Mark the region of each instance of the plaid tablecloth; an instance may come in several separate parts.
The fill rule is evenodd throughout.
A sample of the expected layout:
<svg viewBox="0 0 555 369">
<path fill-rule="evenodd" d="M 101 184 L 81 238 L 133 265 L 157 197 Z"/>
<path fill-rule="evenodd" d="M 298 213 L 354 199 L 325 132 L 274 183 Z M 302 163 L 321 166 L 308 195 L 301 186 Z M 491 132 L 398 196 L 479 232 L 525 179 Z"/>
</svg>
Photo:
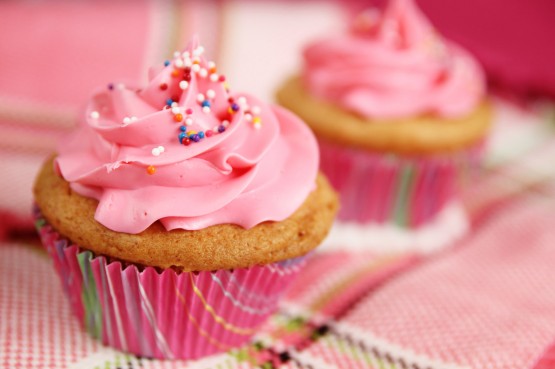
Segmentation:
<svg viewBox="0 0 555 369">
<path fill-rule="evenodd" d="M 280 309 L 249 345 L 236 351 L 195 362 L 168 362 L 136 358 L 102 346 L 84 333 L 72 316 L 53 268 L 43 250 L 32 241 L 0 243 L 0 368 L 380 368 L 409 368 L 542 369 L 555 367 L 555 269 L 552 262 L 555 257 L 555 126 L 546 109 L 534 112 L 499 103 L 499 115 L 482 174 L 464 194 L 464 203 L 471 216 L 472 232 L 448 251 L 429 256 L 406 253 L 380 253 L 350 249 L 349 244 L 338 245 L 315 255 L 288 294 Z"/>
</svg>

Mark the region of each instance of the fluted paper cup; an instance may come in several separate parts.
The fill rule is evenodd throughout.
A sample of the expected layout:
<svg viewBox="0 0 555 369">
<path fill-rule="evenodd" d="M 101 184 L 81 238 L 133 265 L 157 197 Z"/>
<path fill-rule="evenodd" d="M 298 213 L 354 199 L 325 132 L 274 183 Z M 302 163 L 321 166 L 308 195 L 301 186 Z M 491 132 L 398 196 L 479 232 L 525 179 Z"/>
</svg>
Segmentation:
<svg viewBox="0 0 555 369">
<path fill-rule="evenodd" d="M 405 228 L 416 228 L 430 221 L 448 204 L 457 199 L 461 176 L 477 169 L 483 145 L 479 144 L 467 150 L 431 156 L 405 156 L 367 151 L 338 145 L 320 139 L 321 168 L 340 195 L 341 206 L 338 218 L 343 221 L 349 221 L 364 224 L 372 223 L 383 224 L 392 224 Z"/>
<path fill-rule="evenodd" d="M 276 308 L 280 298 L 305 263 L 306 257 L 301 257 L 267 265 L 241 269 L 193 272 L 181 272 L 127 264 L 96 255 L 71 243 L 46 223 L 37 209 L 37 227 L 43 243 L 53 260 L 74 313 L 89 333 L 109 346 L 144 357 L 167 359 L 194 359 L 230 350 L 249 341 L 257 329 Z"/>
</svg>

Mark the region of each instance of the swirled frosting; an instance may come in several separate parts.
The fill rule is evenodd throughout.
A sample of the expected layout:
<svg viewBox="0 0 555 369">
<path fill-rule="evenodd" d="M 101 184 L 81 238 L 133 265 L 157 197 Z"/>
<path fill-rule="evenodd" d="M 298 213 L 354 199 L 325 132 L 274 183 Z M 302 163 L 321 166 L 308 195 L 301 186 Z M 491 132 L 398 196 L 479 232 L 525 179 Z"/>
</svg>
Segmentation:
<svg viewBox="0 0 555 369">
<path fill-rule="evenodd" d="M 250 95 L 229 93 L 224 76 L 218 73 L 215 64 L 203 58 L 203 48 L 194 40 L 184 52 L 175 52 L 174 59 L 150 70 L 150 82 L 143 89 L 116 83 L 96 92 L 86 106 L 84 117 L 77 132 L 60 146 L 56 162 L 60 173 L 76 193 L 99 200 L 94 219 L 111 230 L 137 234 L 159 220 L 167 230 L 175 229 L 198 230 L 212 225 L 228 223 L 248 228 L 265 221 L 280 221 L 291 215 L 303 202 L 314 187 L 318 165 L 318 149 L 313 135 L 299 119 L 281 108 L 267 105 Z"/>
<path fill-rule="evenodd" d="M 428 113 L 449 117 L 462 115 L 471 111 L 483 97 L 485 88 L 483 72 L 471 55 L 453 43 L 442 40 L 412 0 L 391 0 L 383 13 L 373 10 L 362 14 L 355 21 L 349 33 L 318 41 L 305 48 L 305 66 L 303 76 L 306 87 L 314 96 L 327 100 L 365 117 L 374 118 L 398 118 Z"/>
</svg>

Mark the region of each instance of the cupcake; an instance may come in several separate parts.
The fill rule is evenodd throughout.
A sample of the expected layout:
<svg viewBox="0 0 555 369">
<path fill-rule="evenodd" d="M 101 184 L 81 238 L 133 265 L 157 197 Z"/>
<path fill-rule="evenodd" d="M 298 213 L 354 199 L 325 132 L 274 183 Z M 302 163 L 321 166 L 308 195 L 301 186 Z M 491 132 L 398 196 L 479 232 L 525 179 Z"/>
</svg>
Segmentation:
<svg viewBox="0 0 555 369">
<path fill-rule="evenodd" d="M 44 244 L 52 258 L 75 314 L 89 332 L 105 344 L 143 357 L 177 359 L 192 359 L 232 349 L 248 341 L 264 321 L 276 308 L 278 299 L 305 263 L 307 254 L 321 242 L 328 232 L 337 208 L 337 197 L 324 177 L 318 174 L 318 145 L 312 134 L 299 118 L 284 109 L 266 104 L 251 95 L 230 92 L 224 75 L 203 56 L 204 49 L 194 40 L 185 50 L 150 70 L 148 84 L 142 88 L 118 83 L 99 89 L 88 102 L 76 132 L 59 146 L 57 154 L 42 167 L 34 187 L 37 227 Z"/>
<path fill-rule="evenodd" d="M 479 65 L 471 55 L 460 47 L 440 37 L 412 0 L 391 0 L 383 12 L 372 10 L 357 17 L 349 31 L 310 44 L 304 51 L 304 67 L 301 74 L 288 79 L 277 92 L 278 103 L 299 115 L 313 130 L 320 144 L 321 168 L 340 195 L 341 203 L 339 218 L 344 222 L 372 227 L 377 230 L 387 227 L 413 232 L 441 220 L 454 218 L 448 212 L 456 209 L 458 180 L 460 173 L 476 166 L 491 120 L 492 110 L 485 93 L 484 75 Z M 449 224 L 454 234 L 465 228 L 463 217 L 460 225 Z"/>
</svg>

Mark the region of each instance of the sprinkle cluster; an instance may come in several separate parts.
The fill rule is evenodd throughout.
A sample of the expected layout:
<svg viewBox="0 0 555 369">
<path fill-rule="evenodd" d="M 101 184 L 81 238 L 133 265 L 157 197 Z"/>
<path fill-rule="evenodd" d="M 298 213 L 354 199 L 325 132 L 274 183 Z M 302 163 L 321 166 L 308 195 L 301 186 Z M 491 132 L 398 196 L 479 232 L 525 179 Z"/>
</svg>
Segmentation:
<svg viewBox="0 0 555 369">
<path fill-rule="evenodd" d="M 173 115 L 173 120 L 181 124 L 177 136 L 179 143 L 188 146 L 192 144 L 225 132 L 233 120 L 233 115 L 242 110 L 244 111 L 246 120 L 253 123 L 254 127 L 261 128 L 260 108 L 255 106 L 250 108 L 245 97 L 239 97 L 236 102 L 232 97 L 228 98 L 228 119 L 224 119 L 217 125 L 211 129 L 200 131 L 189 130 L 189 128 L 194 122 L 193 109 L 189 108 L 180 107 L 178 103 L 178 97 L 166 99 L 164 108 L 170 110 Z M 200 46 L 191 53 L 188 50 L 182 53 L 178 52 L 174 53 L 173 66 L 169 59 L 163 63 L 165 67 L 174 67 L 170 75 L 174 78 L 180 78 L 179 87 L 182 90 L 187 90 L 190 84 L 192 74 L 196 74 L 197 78 L 208 79 L 214 83 L 222 83 L 225 90 L 228 91 L 225 76 L 218 74 L 216 64 L 211 61 L 206 63 L 207 68 L 203 68 L 200 57 L 205 50 Z M 212 89 L 208 89 L 203 93 L 199 93 L 196 97 L 196 102 L 200 107 L 202 112 L 207 114 L 211 112 L 216 96 L 216 92 Z M 167 83 L 163 83 L 159 86 L 161 90 L 165 90 L 169 87 Z"/>
<path fill-rule="evenodd" d="M 229 97 L 227 101 L 227 112 L 218 112 L 220 122 L 215 126 L 209 129 L 197 131 L 190 128 L 195 122 L 195 109 L 179 105 L 180 94 L 189 89 L 194 75 L 196 80 L 205 79 L 212 83 L 221 84 L 225 91 L 229 92 L 225 75 L 219 74 L 215 63 L 211 61 L 207 62 L 202 60 L 201 56 L 204 52 L 204 48 L 200 46 L 191 51 L 175 52 L 172 60 L 165 60 L 164 65 L 167 71 L 171 67 L 169 80 L 162 81 L 157 87 L 162 91 L 176 91 L 176 83 L 181 92 L 177 94 L 168 93 L 161 102 L 162 109 L 167 111 L 171 114 L 174 122 L 179 124 L 176 135 L 178 142 L 185 147 L 225 132 L 233 121 L 233 116 L 242 110 L 244 119 L 252 124 L 255 129 L 260 129 L 262 125 L 261 110 L 258 106 L 249 106 L 247 99 L 242 96 L 237 98 Z M 196 102 L 202 113 L 207 114 L 211 113 L 217 97 L 217 93 L 213 88 L 199 93 L 196 97 Z M 161 145 L 151 149 L 152 156 L 158 157 L 165 152 L 165 148 Z M 128 125 L 138 120 L 135 116 L 123 117 L 122 126 Z M 126 88 L 121 84 L 108 84 L 109 90 Z M 148 174 L 153 175 L 157 170 L 152 164 L 146 168 Z M 92 119 L 99 119 L 100 115 L 96 110 L 89 114 Z"/>
</svg>

